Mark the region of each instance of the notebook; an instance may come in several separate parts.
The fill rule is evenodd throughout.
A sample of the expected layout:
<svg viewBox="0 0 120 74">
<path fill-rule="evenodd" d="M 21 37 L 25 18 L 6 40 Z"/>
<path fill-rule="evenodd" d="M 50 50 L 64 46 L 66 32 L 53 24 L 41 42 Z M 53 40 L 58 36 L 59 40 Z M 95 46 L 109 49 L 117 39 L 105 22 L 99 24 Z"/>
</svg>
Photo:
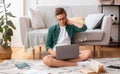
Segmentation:
<svg viewBox="0 0 120 74">
<path fill-rule="evenodd" d="M 71 44 L 71 45 L 57 46 L 56 49 L 56 59 L 60 59 L 61 60 L 66 59 L 70 59 L 79 57 L 79 45 L 77 44 Z"/>
<path fill-rule="evenodd" d="M 16 63 L 15 65 L 18 69 L 22 69 L 29 68 L 31 67 L 26 63 Z"/>
</svg>

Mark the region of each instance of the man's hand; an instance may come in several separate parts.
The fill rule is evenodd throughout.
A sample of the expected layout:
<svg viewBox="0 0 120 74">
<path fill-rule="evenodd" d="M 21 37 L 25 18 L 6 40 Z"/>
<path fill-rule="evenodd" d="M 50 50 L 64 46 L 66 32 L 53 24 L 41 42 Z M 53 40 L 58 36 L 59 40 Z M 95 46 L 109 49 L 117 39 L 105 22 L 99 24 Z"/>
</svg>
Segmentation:
<svg viewBox="0 0 120 74">
<path fill-rule="evenodd" d="M 52 50 L 51 56 L 52 55 L 54 57 L 56 57 L 56 55 L 55 51 Z"/>
<path fill-rule="evenodd" d="M 80 28 L 84 25 L 82 24 L 69 19 L 67 19 L 67 24 L 71 24 L 76 26 L 76 27 Z"/>
<path fill-rule="evenodd" d="M 67 24 L 74 25 L 74 23 L 78 23 L 79 22 L 76 22 L 67 18 Z M 79 24 L 80 24 L 81 23 L 79 23 Z"/>
<path fill-rule="evenodd" d="M 51 56 L 56 57 L 56 55 L 55 50 L 54 52 L 52 48 L 49 48 L 48 51 L 51 55 Z"/>
</svg>

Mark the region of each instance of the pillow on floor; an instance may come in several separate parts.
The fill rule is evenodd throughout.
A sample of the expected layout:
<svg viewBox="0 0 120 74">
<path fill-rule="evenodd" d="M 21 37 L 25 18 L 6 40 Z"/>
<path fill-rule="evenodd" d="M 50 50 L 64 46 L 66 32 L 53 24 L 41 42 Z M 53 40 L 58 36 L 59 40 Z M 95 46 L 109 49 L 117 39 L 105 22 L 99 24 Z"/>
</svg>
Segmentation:
<svg viewBox="0 0 120 74">
<path fill-rule="evenodd" d="M 84 24 L 84 18 L 82 17 L 71 17 L 73 18 L 68 18 L 71 20 L 79 23 Z"/>
<path fill-rule="evenodd" d="M 85 19 L 85 23 L 89 30 L 90 29 L 94 29 L 101 28 L 102 21 L 104 16 L 104 14 L 99 14 L 101 13 L 97 14 L 89 14 Z"/>
<path fill-rule="evenodd" d="M 43 20 L 39 9 L 34 9 L 34 10 L 30 8 L 29 10 L 30 14 L 30 18 L 32 25 L 33 30 L 34 29 L 38 29 L 45 28 L 45 25 Z"/>
</svg>

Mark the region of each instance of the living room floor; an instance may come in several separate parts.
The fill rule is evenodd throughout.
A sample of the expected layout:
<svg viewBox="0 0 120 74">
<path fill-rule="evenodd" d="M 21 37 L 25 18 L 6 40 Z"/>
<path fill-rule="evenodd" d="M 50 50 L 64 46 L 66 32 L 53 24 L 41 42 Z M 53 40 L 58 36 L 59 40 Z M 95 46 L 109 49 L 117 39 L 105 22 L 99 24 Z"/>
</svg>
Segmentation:
<svg viewBox="0 0 120 74">
<path fill-rule="evenodd" d="M 23 47 L 14 47 L 12 48 L 13 52 L 11 59 L 18 60 L 23 60 L 21 59 L 29 60 L 33 60 L 33 57 L 32 51 L 28 51 L 26 52 Z M 102 47 L 101 50 L 101 58 L 120 58 L 120 48 L 116 47 Z M 80 46 L 80 50 L 82 50 L 80 51 L 88 49 L 91 50 L 93 49 L 93 46 Z M 39 49 L 40 48 L 36 47 L 35 54 L 35 59 L 34 60 L 38 60 L 39 58 Z M 42 58 L 47 54 L 45 50 L 45 48 L 46 47 L 42 46 Z M 97 50 L 96 52 L 96 57 L 97 55 Z M 1 59 L 0 61 L 2 61 Z"/>
</svg>

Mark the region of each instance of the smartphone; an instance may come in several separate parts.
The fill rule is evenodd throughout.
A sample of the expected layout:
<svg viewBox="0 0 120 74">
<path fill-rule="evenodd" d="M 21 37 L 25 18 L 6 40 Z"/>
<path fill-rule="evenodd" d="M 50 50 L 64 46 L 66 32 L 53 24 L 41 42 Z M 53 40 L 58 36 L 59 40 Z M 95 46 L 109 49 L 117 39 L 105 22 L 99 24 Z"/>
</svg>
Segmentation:
<svg viewBox="0 0 120 74">
<path fill-rule="evenodd" d="M 110 66 L 106 66 L 109 68 L 118 69 L 120 69 L 120 66 L 108 65 Z"/>
</svg>

